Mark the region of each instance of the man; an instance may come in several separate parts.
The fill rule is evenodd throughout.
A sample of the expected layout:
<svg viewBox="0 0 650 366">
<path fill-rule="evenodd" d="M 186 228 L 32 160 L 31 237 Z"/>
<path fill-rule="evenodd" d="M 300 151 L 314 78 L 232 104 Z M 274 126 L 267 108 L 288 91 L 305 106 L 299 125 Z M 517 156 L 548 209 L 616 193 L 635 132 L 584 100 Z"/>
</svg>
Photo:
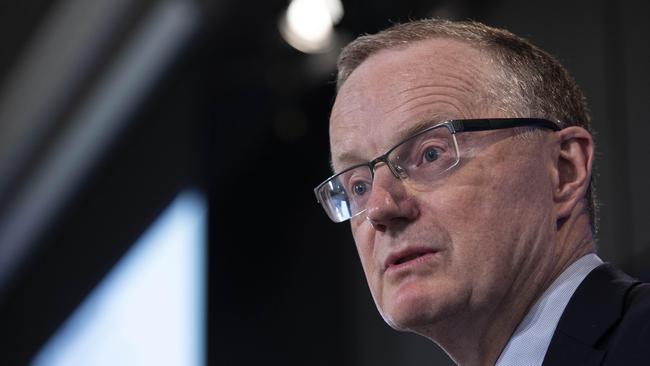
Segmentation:
<svg viewBox="0 0 650 366">
<path fill-rule="evenodd" d="M 440 345 L 456 363 L 464 365 L 499 365 L 650 364 L 650 289 L 601 261 L 595 253 L 594 234 L 596 221 L 591 182 L 594 148 L 583 94 L 562 66 L 550 55 L 509 32 L 470 22 L 455 22 L 433 19 L 400 24 L 378 34 L 360 37 L 343 50 L 338 63 L 338 92 L 329 123 L 333 176 L 314 189 L 328 215 L 336 222 L 349 221 L 371 293 L 383 318 L 394 329 L 419 333 Z"/>
</svg>

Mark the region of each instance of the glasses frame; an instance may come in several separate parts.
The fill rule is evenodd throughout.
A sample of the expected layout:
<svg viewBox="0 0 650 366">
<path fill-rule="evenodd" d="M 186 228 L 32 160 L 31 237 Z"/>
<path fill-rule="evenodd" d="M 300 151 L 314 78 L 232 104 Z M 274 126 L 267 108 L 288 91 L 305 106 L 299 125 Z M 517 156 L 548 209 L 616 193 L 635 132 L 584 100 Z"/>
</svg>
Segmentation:
<svg viewBox="0 0 650 366">
<path fill-rule="evenodd" d="M 400 172 L 388 158 L 391 153 L 406 142 L 414 138 L 437 128 L 446 127 L 454 138 L 455 149 L 459 149 L 454 135 L 461 132 L 485 131 L 521 127 L 535 127 L 549 129 L 557 132 L 561 129 L 558 124 L 549 120 L 540 118 L 488 118 L 486 119 L 459 119 L 443 121 L 414 134 L 404 139 L 390 148 L 387 152 L 368 162 L 354 165 L 332 175 L 317 186 L 314 190 L 318 204 L 320 203 L 332 221 L 337 223 L 346 221 L 365 211 L 364 209 L 347 218 L 339 220 L 330 212 L 325 202 L 321 201 L 319 193 L 324 186 L 339 176 L 359 167 L 367 166 L 371 172 L 371 176 L 374 181 L 375 167 L 378 163 L 382 163 L 386 164 L 391 172 L 396 178 L 403 179 L 408 178 L 404 172 Z M 457 165 L 460 160 L 460 154 L 457 150 L 457 161 L 446 170 L 450 169 Z"/>
</svg>

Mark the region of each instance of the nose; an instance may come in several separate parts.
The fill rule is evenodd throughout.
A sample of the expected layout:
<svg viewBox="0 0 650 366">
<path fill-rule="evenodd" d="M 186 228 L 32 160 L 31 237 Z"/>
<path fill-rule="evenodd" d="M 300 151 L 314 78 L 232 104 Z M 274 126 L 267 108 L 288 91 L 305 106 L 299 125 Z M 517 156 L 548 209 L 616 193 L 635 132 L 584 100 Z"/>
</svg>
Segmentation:
<svg viewBox="0 0 650 366">
<path fill-rule="evenodd" d="M 410 195 L 403 181 L 396 178 L 387 166 L 383 166 L 375 171 L 372 188 L 366 207 L 366 217 L 375 230 L 384 232 L 398 225 L 402 225 L 415 219 L 419 213 L 415 198 Z"/>
</svg>

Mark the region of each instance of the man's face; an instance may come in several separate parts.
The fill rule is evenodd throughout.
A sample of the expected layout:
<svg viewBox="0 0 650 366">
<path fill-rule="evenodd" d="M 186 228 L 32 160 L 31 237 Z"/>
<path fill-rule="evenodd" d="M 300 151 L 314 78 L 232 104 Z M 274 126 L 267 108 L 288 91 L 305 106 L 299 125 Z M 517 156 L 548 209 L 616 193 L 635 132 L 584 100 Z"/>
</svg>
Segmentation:
<svg viewBox="0 0 650 366">
<path fill-rule="evenodd" d="M 396 179 L 383 163 L 377 166 L 367 210 L 351 220 L 352 231 L 372 295 L 384 319 L 395 328 L 430 334 L 432 329 L 449 329 L 451 322 L 476 322 L 506 309 L 514 301 L 539 290 L 553 259 L 552 232 L 556 224 L 553 214 L 553 166 L 551 137 L 546 134 L 523 138 L 511 130 L 463 133 L 457 135 L 460 149 L 460 164 L 434 181 L 425 190 L 412 188 L 407 180 Z M 486 99 L 485 84 L 494 72 L 485 54 L 458 41 L 438 39 L 418 42 L 404 49 L 382 51 L 369 58 L 352 73 L 339 92 L 331 116 L 330 134 L 333 163 L 336 171 L 374 159 L 398 142 L 406 130 L 427 121 L 434 123 L 449 119 L 511 117 Z"/>
</svg>

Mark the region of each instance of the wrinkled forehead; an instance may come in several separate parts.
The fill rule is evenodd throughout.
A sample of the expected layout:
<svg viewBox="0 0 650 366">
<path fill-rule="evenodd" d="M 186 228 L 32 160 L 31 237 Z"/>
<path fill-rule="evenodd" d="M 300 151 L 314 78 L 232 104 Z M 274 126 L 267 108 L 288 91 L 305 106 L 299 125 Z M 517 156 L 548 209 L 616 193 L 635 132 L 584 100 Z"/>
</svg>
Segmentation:
<svg viewBox="0 0 650 366">
<path fill-rule="evenodd" d="M 333 107 L 330 119 L 330 139 L 333 167 L 336 172 L 352 164 L 365 162 L 375 157 L 404 137 L 403 131 L 411 130 L 415 124 L 432 123 L 450 119 L 487 117 L 489 106 L 487 102 L 487 84 L 493 72 L 489 58 L 484 52 L 459 41 L 444 39 L 434 39 L 417 42 L 405 48 L 382 50 L 371 56 L 355 69 L 340 89 Z"/>
</svg>

